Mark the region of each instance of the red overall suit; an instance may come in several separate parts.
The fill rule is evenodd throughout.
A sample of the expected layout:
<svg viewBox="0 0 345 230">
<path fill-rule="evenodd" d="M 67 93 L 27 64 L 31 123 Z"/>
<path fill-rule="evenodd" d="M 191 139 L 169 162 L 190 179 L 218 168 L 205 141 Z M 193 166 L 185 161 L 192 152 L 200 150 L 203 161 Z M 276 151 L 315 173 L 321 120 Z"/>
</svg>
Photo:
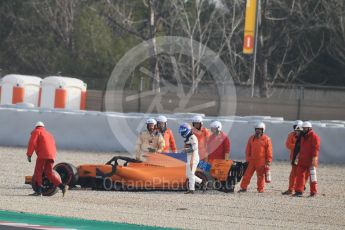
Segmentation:
<svg viewBox="0 0 345 230">
<path fill-rule="evenodd" d="M 52 135 L 43 127 L 36 127 L 34 131 L 32 131 L 30 139 L 28 145 L 27 154 L 28 158 L 32 156 L 34 151 L 36 152 L 37 158 L 35 167 L 34 176 L 35 181 L 38 186 L 42 187 L 42 174 L 44 173 L 48 178 L 55 186 L 59 186 L 62 183 L 60 177 L 56 175 L 53 170 L 54 161 L 56 157 L 56 148 L 55 141 Z"/>
<path fill-rule="evenodd" d="M 224 132 L 220 131 L 220 132 L 217 136 L 216 134 L 212 134 L 209 138 L 207 142 L 207 152 L 209 153 L 208 160 L 210 162 L 211 162 L 215 159 L 225 159 L 225 155 L 229 153 L 230 155 L 230 141 L 228 137 Z"/>
<path fill-rule="evenodd" d="M 249 162 L 248 166 L 246 170 L 240 185 L 241 189 L 246 190 L 255 171 L 256 172 L 257 178 L 257 192 L 264 192 L 265 178 L 264 174 L 265 168 L 266 163 L 271 163 L 273 158 L 272 147 L 271 139 L 266 135 L 264 134 L 257 139 L 254 134 L 249 138 L 246 149 L 246 161 Z"/>
<path fill-rule="evenodd" d="M 200 160 L 204 160 L 206 158 L 207 160 L 207 153 L 206 149 L 207 141 L 209 137 L 211 134 L 209 130 L 204 127 L 200 127 L 202 128 L 199 130 L 193 127 L 192 130 L 193 134 L 197 137 L 198 141 L 198 150 L 200 158 Z"/>
<path fill-rule="evenodd" d="M 305 179 L 306 173 L 309 173 L 310 168 L 312 164 L 313 157 L 316 161 L 316 167 L 317 165 L 318 157 L 320 145 L 320 139 L 316 133 L 312 130 L 310 130 L 303 138 L 302 136 L 300 152 L 298 159 L 297 172 L 297 178 L 295 191 L 298 192 L 303 193 L 305 184 Z M 311 183 L 310 181 L 310 191 L 311 195 L 316 194 L 317 194 L 317 182 L 316 182 Z"/>
<path fill-rule="evenodd" d="M 170 128 L 167 128 L 164 133 L 162 133 L 165 143 L 165 148 L 164 146 L 163 152 L 167 153 L 170 152 L 170 148 L 172 152 L 176 152 L 177 150 L 175 141 L 173 133 Z"/>
<path fill-rule="evenodd" d="M 290 151 L 290 163 L 293 159 L 293 157 L 296 141 L 298 137 L 299 136 L 296 136 L 295 132 L 291 132 L 288 136 L 286 142 L 286 146 Z M 289 185 L 288 189 L 290 192 L 294 192 L 295 190 L 296 181 L 297 175 L 297 165 L 292 165 L 292 166 L 289 178 Z M 305 175 L 305 180 L 306 182 L 309 178 L 309 170 Z"/>
</svg>

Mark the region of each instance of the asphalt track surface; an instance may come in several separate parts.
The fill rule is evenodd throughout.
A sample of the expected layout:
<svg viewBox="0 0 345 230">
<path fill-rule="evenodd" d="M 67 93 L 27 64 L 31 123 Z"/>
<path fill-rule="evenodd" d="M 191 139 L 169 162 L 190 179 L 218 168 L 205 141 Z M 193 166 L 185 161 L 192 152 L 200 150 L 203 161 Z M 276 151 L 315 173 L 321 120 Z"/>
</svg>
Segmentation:
<svg viewBox="0 0 345 230">
<path fill-rule="evenodd" d="M 69 191 L 66 197 L 62 198 L 61 191 L 52 197 L 31 197 L 26 195 L 32 192 L 30 186 L 24 184 L 24 176 L 33 174 L 34 163 L 27 163 L 25 154 L 26 150 L 21 148 L 14 148 L 0 147 L 1 166 L 0 171 L 0 202 L 2 210 L 19 211 L 23 212 L 76 218 L 151 226 L 193 229 L 223 229 L 227 228 L 256 229 L 306 229 L 345 229 L 345 223 L 344 213 L 345 209 L 345 165 L 320 165 L 318 169 L 319 195 L 315 197 L 308 197 L 309 187 L 302 198 L 297 198 L 281 195 L 281 192 L 287 189 L 290 166 L 288 162 L 273 162 L 272 169 L 272 183 L 267 185 L 264 193 L 259 195 L 256 191 L 256 176 L 253 177 L 247 193 L 243 194 L 227 194 L 216 191 L 197 192 L 193 195 L 186 195 L 181 192 L 158 191 L 142 192 L 114 192 L 83 190 L 79 189 Z M 57 162 L 67 162 L 77 165 L 87 163 L 104 163 L 112 157 L 115 153 L 96 153 L 68 151 L 59 151 Z"/>
</svg>

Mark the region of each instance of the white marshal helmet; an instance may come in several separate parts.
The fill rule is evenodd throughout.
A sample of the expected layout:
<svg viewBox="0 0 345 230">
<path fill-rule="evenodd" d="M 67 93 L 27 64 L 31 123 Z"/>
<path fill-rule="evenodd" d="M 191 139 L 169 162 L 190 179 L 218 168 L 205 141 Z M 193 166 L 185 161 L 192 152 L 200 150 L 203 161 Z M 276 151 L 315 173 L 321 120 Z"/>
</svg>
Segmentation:
<svg viewBox="0 0 345 230">
<path fill-rule="evenodd" d="M 196 116 L 192 117 L 192 123 L 202 123 L 203 121 L 203 120 L 202 116 L 198 115 L 194 115 Z"/>
<path fill-rule="evenodd" d="M 302 126 L 303 125 L 303 121 L 299 120 L 295 120 L 297 121 L 294 121 L 293 125 L 296 126 Z"/>
<path fill-rule="evenodd" d="M 42 121 L 38 121 L 35 126 L 36 127 L 44 127 L 44 123 Z"/>
<path fill-rule="evenodd" d="M 297 125 L 295 129 L 293 130 L 298 131 L 303 131 L 302 125 Z"/>
<path fill-rule="evenodd" d="M 163 115 L 159 115 L 156 119 L 157 122 L 162 122 L 166 123 L 167 121 L 167 117 Z"/>
<path fill-rule="evenodd" d="M 263 132 L 265 132 L 265 128 L 266 128 L 265 124 L 262 122 L 257 122 L 254 127 L 256 129 L 263 129 Z"/>
<path fill-rule="evenodd" d="M 221 122 L 217 121 L 213 121 L 210 125 L 211 128 L 214 128 L 218 130 L 219 131 L 220 131 L 222 130 L 222 126 Z"/>
<path fill-rule="evenodd" d="M 311 122 L 307 121 L 305 121 L 304 123 L 303 121 L 302 127 L 305 128 L 312 128 L 312 126 Z"/>
<path fill-rule="evenodd" d="M 155 119 L 154 118 L 150 118 L 146 120 L 146 124 L 152 124 L 156 125 L 157 123 Z"/>
</svg>

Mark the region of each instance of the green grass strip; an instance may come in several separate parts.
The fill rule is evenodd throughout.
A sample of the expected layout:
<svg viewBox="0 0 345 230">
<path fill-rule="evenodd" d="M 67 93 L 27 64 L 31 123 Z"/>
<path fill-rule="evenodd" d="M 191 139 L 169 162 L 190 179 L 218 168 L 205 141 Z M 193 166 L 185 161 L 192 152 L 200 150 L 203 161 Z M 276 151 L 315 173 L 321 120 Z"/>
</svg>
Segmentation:
<svg viewBox="0 0 345 230">
<path fill-rule="evenodd" d="M 77 229 L 83 230 L 100 229 L 145 229 L 149 230 L 166 229 L 164 228 L 149 226 L 131 224 L 103 221 L 89 220 L 76 218 L 66 217 L 62 217 L 47 215 L 42 215 L 29 213 L 0 210 L 0 221 L 5 222 L 23 223 L 27 224 L 54 227 L 59 227 Z"/>
</svg>

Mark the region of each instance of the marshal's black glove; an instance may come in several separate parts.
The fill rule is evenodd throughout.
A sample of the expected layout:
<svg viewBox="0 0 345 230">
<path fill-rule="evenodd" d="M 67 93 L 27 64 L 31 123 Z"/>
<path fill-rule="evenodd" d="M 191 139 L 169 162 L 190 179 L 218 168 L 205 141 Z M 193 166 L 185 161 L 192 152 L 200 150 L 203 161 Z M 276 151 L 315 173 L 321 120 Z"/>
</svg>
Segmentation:
<svg viewBox="0 0 345 230">
<path fill-rule="evenodd" d="M 148 148 L 148 150 L 151 154 L 152 153 L 156 152 L 156 149 L 152 148 Z"/>
<path fill-rule="evenodd" d="M 31 161 L 31 157 L 29 156 L 28 155 L 27 159 L 30 164 Z"/>
</svg>

